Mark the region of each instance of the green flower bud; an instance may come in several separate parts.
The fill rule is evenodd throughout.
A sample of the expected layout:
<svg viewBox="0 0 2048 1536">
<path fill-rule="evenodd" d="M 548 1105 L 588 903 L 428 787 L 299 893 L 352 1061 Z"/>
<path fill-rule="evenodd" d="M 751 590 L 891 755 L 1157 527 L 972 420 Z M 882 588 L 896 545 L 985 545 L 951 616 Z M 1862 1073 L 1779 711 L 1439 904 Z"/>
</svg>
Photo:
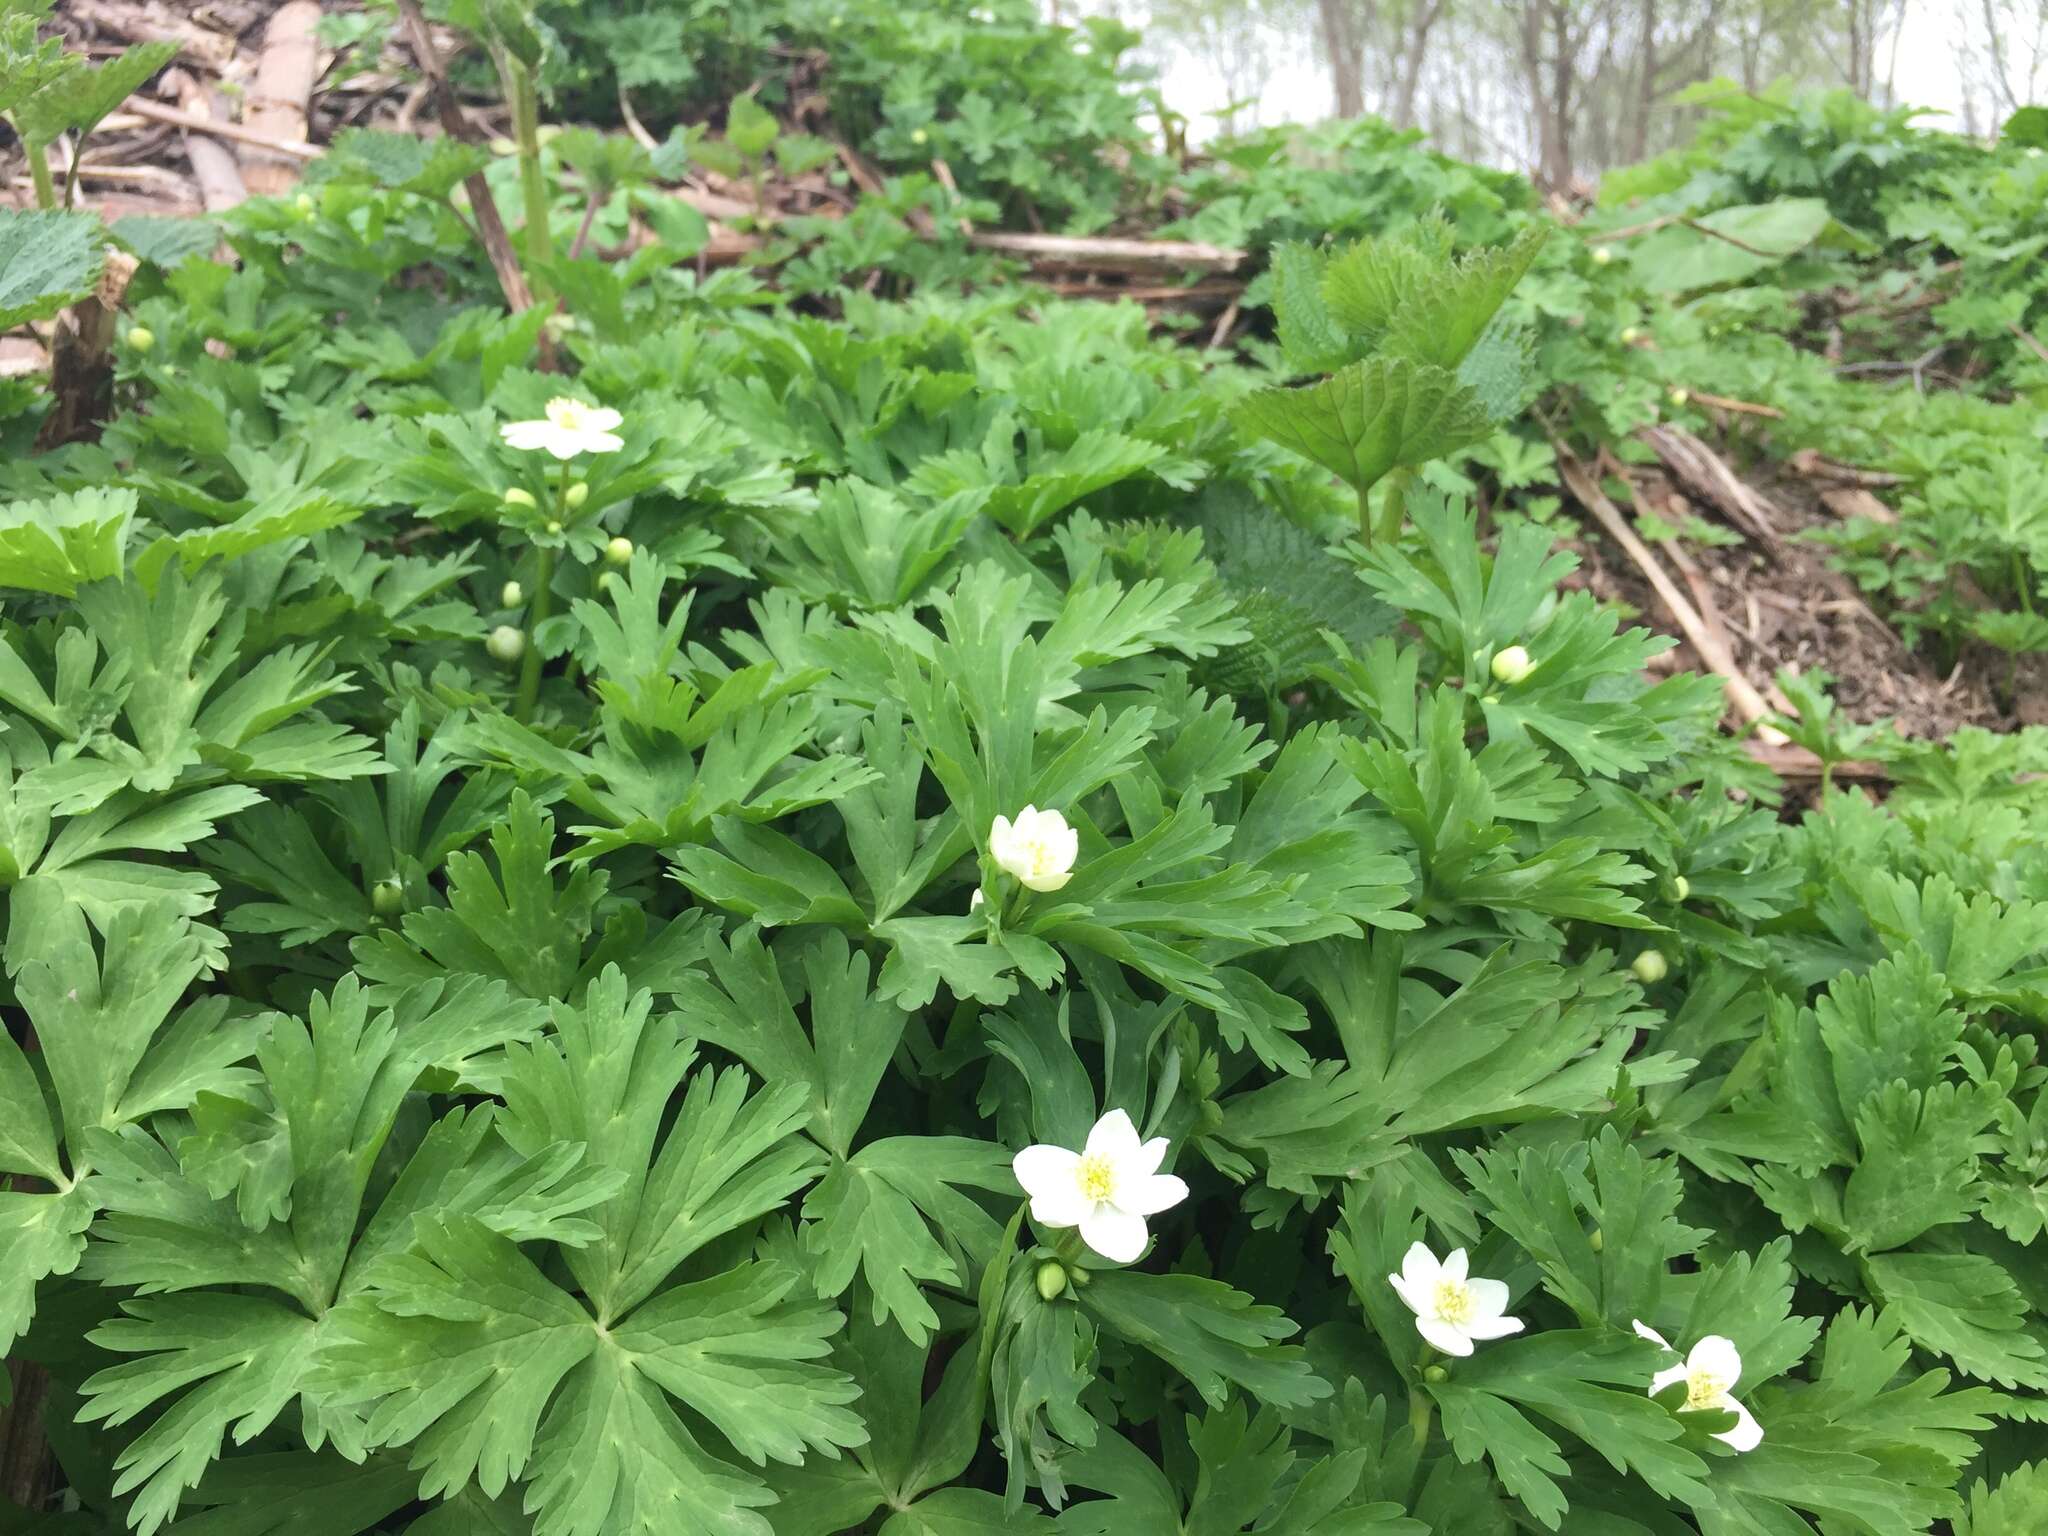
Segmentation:
<svg viewBox="0 0 2048 1536">
<path fill-rule="evenodd" d="M 1502 684 L 1511 686 L 1521 683 L 1535 670 L 1535 663 L 1526 648 L 1519 645 L 1512 645 L 1497 653 L 1492 660 L 1490 669 L 1493 677 Z"/>
<path fill-rule="evenodd" d="M 493 659 L 501 663 L 509 664 L 518 661 L 524 653 L 526 645 L 526 637 L 522 629 L 509 625 L 501 625 L 492 630 L 486 641 L 486 649 Z"/>
<path fill-rule="evenodd" d="M 523 605 L 525 596 L 522 584 L 516 580 L 510 580 L 503 584 L 500 595 L 502 608 L 517 608 Z"/>
<path fill-rule="evenodd" d="M 914 145 L 921 147 L 926 145 L 929 140 L 928 132 L 922 128 L 918 128 L 911 133 L 911 140 Z"/>
<path fill-rule="evenodd" d="M 564 530 L 564 526 L 558 519 L 550 519 L 545 525 L 545 532 L 552 536 L 560 535 Z"/>
<path fill-rule="evenodd" d="M 1684 902 L 1689 898 L 1691 887 L 1688 879 L 1683 874 L 1674 876 L 1671 883 L 1673 900 L 1680 903 Z"/>
<path fill-rule="evenodd" d="M 634 551 L 634 544 L 629 538 L 622 536 L 614 536 L 606 545 L 603 558 L 608 565 L 618 568 L 623 568 L 629 565 Z"/>
<path fill-rule="evenodd" d="M 1432 1364 L 1424 1369 L 1423 1378 L 1427 1383 L 1438 1384 L 1448 1380 L 1449 1373 L 1444 1366 Z"/>
<path fill-rule="evenodd" d="M 1669 402 L 1673 407 L 1682 408 L 1687 405 L 1690 399 L 1689 390 L 1681 386 L 1670 389 L 1667 396 Z"/>
<path fill-rule="evenodd" d="M 404 895 L 401 882 L 394 876 L 377 881 L 371 893 L 373 912 L 380 917 L 391 917 L 400 912 L 404 905 Z"/>
<path fill-rule="evenodd" d="M 1596 265 L 1605 266 L 1612 262 L 1614 254 L 1611 248 L 1603 245 L 1594 248 L 1591 253 L 1591 258 Z"/>
<path fill-rule="evenodd" d="M 502 501 L 505 506 L 532 510 L 537 504 L 532 494 L 522 488 L 514 487 L 503 492 Z"/>
<path fill-rule="evenodd" d="M 559 136 L 563 130 L 559 125 L 548 124 L 538 126 L 535 131 L 535 139 L 538 146 L 546 146 Z"/>
<path fill-rule="evenodd" d="M 571 510 L 580 509 L 588 499 L 589 489 L 587 483 L 580 481 L 569 485 L 564 498 L 566 506 Z"/>
<path fill-rule="evenodd" d="M 1601 1229 L 1596 1227 L 1589 1236 L 1589 1244 L 1593 1252 L 1600 1253 L 1604 1251 L 1604 1233 Z"/>
<path fill-rule="evenodd" d="M 1092 1275 L 1088 1269 L 1077 1267 L 1068 1272 L 1069 1283 L 1077 1290 L 1086 1288 L 1092 1281 Z"/>
<path fill-rule="evenodd" d="M 154 333 L 147 328 L 139 325 L 130 329 L 127 335 L 127 342 L 131 349 L 138 353 L 147 353 L 153 348 L 155 341 Z"/>
<path fill-rule="evenodd" d="M 1623 328 L 1618 335 L 1621 342 L 1628 345 L 1632 345 L 1641 339 L 1642 333 L 1637 327 L 1631 325 Z"/>
<path fill-rule="evenodd" d="M 1067 1275 L 1063 1266 L 1056 1260 L 1047 1260 L 1040 1265 L 1035 1275 L 1035 1286 L 1041 1299 L 1050 1302 L 1059 1296 L 1066 1287 Z"/>
<path fill-rule="evenodd" d="M 1659 950 L 1650 949 L 1640 953 L 1631 964 L 1632 972 L 1638 980 L 1646 985 L 1658 983 L 1669 974 L 1669 962 Z"/>
</svg>

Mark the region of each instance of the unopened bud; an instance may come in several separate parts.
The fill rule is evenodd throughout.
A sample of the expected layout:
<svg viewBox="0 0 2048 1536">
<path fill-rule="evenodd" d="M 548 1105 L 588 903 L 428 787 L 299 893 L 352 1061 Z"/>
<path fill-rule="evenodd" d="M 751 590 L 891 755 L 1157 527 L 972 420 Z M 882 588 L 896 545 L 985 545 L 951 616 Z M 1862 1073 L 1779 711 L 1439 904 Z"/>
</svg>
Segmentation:
<svg viewBox="0 0 2048 1536">
<path fill-rule="evenodd" d="M 1689 390 L 1681 386 L 1670 389 L 1667 396 L 1669 402 L 1672 406 L 1682 408 L 1688 404 L 1690 397 Z"/>
<path fill-rule="evenodd" d="M 1658 950 L 1650 949 L 1639 954 L 1631 964 L 1631 971 L 1639 981 L 1647 985 L 1659 982 L 1669 974 L 1669 964 L 1665 956 Z"/>
<path fill-rule="evenodd" d="M 302 192 L 295 199 L 294 205 L 301 214 L 310 215 L 315 211 L 315 201 L 309 194 Z"/>
<path fill-rule="evenodd" d="M 921 127 L 912 131 L 911 140 L 914 145 L 921 147 L 927 144 L 929 139 L 928 132 Z"/>
<path fill-rule="evenodd" d="M 626 567 L 630 563 L 634 550 L 634 544 L 628 537 L 616 536 L 608 541 L 604 553 L 604 560 L 608 565 L 618 568 Z"/>
<path fill-rule="evenodd" d="M 1448 1371 L 1441 1365 L 1432 1364 L 1423 1370 L 1423 1380 L 1434 1385 L 1448 1380 Z"/>
<path fill-rule="evenodd" d="M 1519 645 L 1512 645 L 1500 651 L 1493 657 L 1490 670 L 1494 678 L 1500 683 L 1511 686 L 1521 683 L 1535 670 L 1535 663 L 1526 648 Z"/>
<path fill-rule="evenodd" d="M 508 664 L 519 660 L 525 651 L 526 637 L 522 629 L 509 625 L 501 625 L 492 630 L 486 641 L 487 652 L 497 661 Z"/>
<path fill-rule="evenodd" d="M 1613 259 L 1613 252 L 1611 248 L 1603 245 L 1594 248 L 1591 253 L 1591 258 L 1596 265 L 1604 266 L 1610 264 Z"/>
<path fill-rule="evenodd" d="M 548 124 L 538 126 L 535 131 L 535 140 L 537 145 L 544 146 L 549 144 L 560 135 L 563 130 L 559 125 Z"/>
<path fill-rule="evenodd" d="M 564 499 L 566 505 L 571 511 L 581 508 L 588 499 L 589 489 L 587 483 L 579 481 L 568 486 Z"/>
<path fill-rule="evenodd" d="M 1623 344 L 1632 345 L 1641 339 L 1642 333 L 1637 327 L 1631 325 L 1623 328 L 1619 334 L 1619 338 Z"/>
<path fill-rule="evenodd" d="M 145 327 L 139 325 L 130 329 L 127 335 L 127 342 L 130 348 L 139 353 L 146 353 L 152 349 L 155 343 L 155 337 L 152 331 Z"/>
<path fill-rule="evenodd" d="M 379 916 L 388 917 L 395 915 L 404 907 L 404 896 L 401 882 L 395 877 L 388 877 L 376 883 L 371 893 L 373 912 Z"/>
<path fill-rule="evenodd" d="M 1691 887 L 1688 879 L 1682 874 L 1673 876 L 1671 884 L 1673 900 L 1680 903 L 1684 902 L 1689 898 Z"/>
<path fill-rule="evenodd" d="M 549 519 L 545 525 L 545 531 L 548 535 L 555 536 L 560 535 L 564 530 L 564 526 L 558 519 Z"/>
<path fill-rule="evenodd" d="M 508 609 L 522 606 L 525 600 L 525 596 L 522 584 L 515 580 L 505 582 L 500 592 L 501 606 Z"/>
<path fill-rule="evenodd" d="M 1063 1266 L 1058 1261 L 1048 1260 L 1039 1266 L 1035 1278 L 1035 1286 L 1041 1299 L 1050 1302 L 1059 1296 L 1066 1287 L 1067 1275 Z"/>
<path fill-rule="evenodd" d="M 537 504 L 534 496 L 523 488 L 513 487 L 503 492 L 502 501 L 505 506 L 532 510 Z"/>
</svg>

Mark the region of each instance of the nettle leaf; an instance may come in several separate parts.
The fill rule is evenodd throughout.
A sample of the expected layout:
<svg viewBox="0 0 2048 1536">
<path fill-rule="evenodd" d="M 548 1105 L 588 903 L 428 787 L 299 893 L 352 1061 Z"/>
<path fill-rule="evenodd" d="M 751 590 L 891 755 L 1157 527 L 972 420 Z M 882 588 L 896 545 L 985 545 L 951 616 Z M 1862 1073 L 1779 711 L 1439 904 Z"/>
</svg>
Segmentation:
<svg viewBox="0 0 2048 1536">
<path fill-rule="evenodd" d="M 1391 470 L 1442 457 L 1491 436 L 1493 423 L 1480 399 L 1443 368 L 1402 358 L 1377 357 L 1346 367 L 1320 383 L 1294 388 L 1258 390 L 1234 405 L 1231 418 L 1248 434 L 1270 439 L 1321 464 L 1362 494 Z"/>
<path fill-rule="evenodd" d="M 47 319 L 94 292 L 104 260 L 103 232 L 97 216 L 84 213 L 0 209 L 0 329 L 11 329 L 32 321 Z"/>
</svg>

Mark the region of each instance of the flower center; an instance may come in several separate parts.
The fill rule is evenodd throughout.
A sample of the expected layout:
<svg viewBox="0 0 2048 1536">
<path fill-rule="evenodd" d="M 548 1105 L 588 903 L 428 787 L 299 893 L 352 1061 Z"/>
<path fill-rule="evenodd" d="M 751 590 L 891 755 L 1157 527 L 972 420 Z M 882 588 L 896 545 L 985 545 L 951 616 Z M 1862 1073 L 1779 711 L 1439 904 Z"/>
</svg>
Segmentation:
<svg viewBox="0 0 2048 1536">
<path fill-rule="evenodd" d="M 1691 1411 L 1717 1407 L 1723 1402 L 1732 1383 L 1709 1371 L 1694 1371 L 1686 1377 L 1687 1393 L 1686 1408 Z"/>
<path fill-rule="evenodd" d="M 584 426 L 584 409 L 581 403 L 572 399 L 558 399 L 549 403 L 547 413 L 557 427 L 572 431 L 581 430 Z"/>
<path fill-rule="evenodd" d="M 1435 1310 L 1439 1319 L 1453 1326 L 1464 1326 L 1473 1319 L 1474 1302 L 1471 1290 L 1464 1284 L 1448 1280 L 1440 1280 L 1436 1288 L 1435 1297 Z"/>
<path fill-rule="evenodd" d="M 1077 1168 L 1077 1180 L 1082 1193 L 1088 1199 L 1099 1203 L 1111 1201 L 1115 1187 L 1114 1169 L 1109 1160 L 1098 1155 L 1083 1155 Z"/>
</svg>

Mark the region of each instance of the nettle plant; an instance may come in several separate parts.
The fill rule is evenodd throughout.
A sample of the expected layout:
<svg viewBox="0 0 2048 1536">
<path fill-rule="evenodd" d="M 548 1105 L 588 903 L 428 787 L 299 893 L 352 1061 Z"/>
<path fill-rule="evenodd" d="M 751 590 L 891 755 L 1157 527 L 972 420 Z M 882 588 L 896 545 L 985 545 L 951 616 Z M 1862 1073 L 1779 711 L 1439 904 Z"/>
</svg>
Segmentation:
<svg viewBox="0 0 2048 1536">
<path fill-rule="evenodd" d="M 2038 1528 L 2043 1093 L 2040 802 L 2019 747 L 1930 752 L 1897 815 L 1838 794 L 1786 827 L 1771 779 L 1719 735 L 1715 681 L 1644 674 L 1663 642 L 1561 582 L 1573 564 L 1526 518 L 1481 531 L 1462 501 L 1410 484 L 1368 547 L 1330 554 L 1323 476 L 1246 451 L 1194 359 L 1151 339 L 1134 311 L 991 296 L 807 316 L 646 263 L 617 278 L 616 309 L 564 333 L 573 377 L 537 372 L 539 321 L 500 314 L 472 257 L 442 297 L 388 284 L 385 263 L 467 240 L 434 194 L 351 172 L 306 219 L 256 207 L 233 227 L 251 260 L 152 278 L 156 347 L 123 365 L 131 405 L 102 443 L 9 465 L 0 562 L 0 848 L 9 1028 L 0 1067 L 0 1335 L 48 1376 L 41 1417 L 67 1491 L 24 1530 L 962 1536 L 971 1532 L 1800 1532 L 2009 1536 Z M 1481 253 L 1445 274 L 1433 233 L 1326 273 L 1351 357 L 1306 410 L 1340 412 L 1364 381 L 1477 432 L 1495 309 L 1530 248 Z M 1399 310 L 1347 311 L 1337 272 L 1445 286 L 1426 358 Z M 1339 469 L 1356 487 L 1427 455 L 1367 434 Z"/>
</svg>

